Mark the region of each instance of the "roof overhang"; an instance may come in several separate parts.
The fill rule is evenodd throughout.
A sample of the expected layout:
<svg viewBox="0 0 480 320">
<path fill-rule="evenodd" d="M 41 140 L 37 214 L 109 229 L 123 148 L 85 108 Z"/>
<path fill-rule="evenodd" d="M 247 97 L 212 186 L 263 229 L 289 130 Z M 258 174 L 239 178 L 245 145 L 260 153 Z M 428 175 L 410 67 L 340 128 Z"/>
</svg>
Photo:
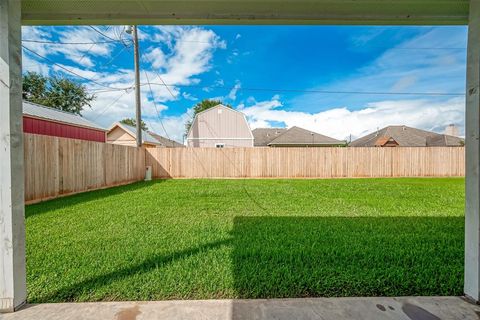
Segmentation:
<svg viewBox="0 0 480 320">
<path fill-rule="evenodd" d="M 469 0 L 22 0 L 22 23 L 26 25 L 71 25 L 94 24 L 175 24 L 183 25 L 228 24 L 250 25 L 269 24 L 306 24 L 381 25 L 463 25 L 468 23 Z"/>
</svg>

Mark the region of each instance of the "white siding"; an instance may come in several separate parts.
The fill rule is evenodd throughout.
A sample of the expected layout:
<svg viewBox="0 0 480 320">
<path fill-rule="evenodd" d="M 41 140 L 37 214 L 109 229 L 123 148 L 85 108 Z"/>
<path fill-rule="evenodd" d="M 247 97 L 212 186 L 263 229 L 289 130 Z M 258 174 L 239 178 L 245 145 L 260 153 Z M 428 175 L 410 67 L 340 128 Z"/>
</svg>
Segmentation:
<svg viewBox="0 0 480 320">
<path fill-rule="evenodd" d="M 244 115 L 240 112 L 234 110 L 223 106 L 218 106 L 197 114 L 187 137 L 187 145 L 190 147 L 214 147 L 218 144 L 223 144 L 227 147 L 253 147 L 253 136 Z"/>
</svg>

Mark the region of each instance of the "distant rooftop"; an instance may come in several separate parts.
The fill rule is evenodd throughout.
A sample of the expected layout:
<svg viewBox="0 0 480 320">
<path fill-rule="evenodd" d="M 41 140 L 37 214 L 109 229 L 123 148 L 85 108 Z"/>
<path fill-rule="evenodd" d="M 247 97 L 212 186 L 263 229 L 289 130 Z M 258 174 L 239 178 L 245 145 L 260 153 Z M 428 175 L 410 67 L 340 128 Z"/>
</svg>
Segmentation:
<svg viewBox="0 0 480 320">
<path fill-rule="evenodd" d="M 281 134 L 288 130 L 285 128 L 258 128 L 251 131 L 254 137 L 254 146 L 268 146 L 269 143 Z"/>
<path fill-rule="evenodd" d="M 346 145 L 345 141 L 338 140 L 315 132 L 298 127 L 294 126 L 277 137 L 268 144 L 269 146 L 282 145 L 302 145 L 300 146 L 309 145 L 323 145 L 327 146 L 334 145 Z"/>
<path fill-rule="evenodd" d="M 64 111 L 25 101 L 23 101 L 23 114 L 26 116 L 30 116 L 35 118 L 39 118 L 52 121 L 64 123 L 76 126 L 91 128 L 104 131 L 108 131 L 106 129 L 90 121 L 79 115 L 69 112 Z"/>
<path fill-rule="evenodd" d="M 379 146 L 379 142 L 387 138 L 392 138 L 401 147 L 414 147 L 437 146 L 458 146 L 463 145 L 463 139 L 456 137 L 410 127 L 403 125 L 397 125 L 393 126 L 388 126 L 355 140 L 351 142 L 349 146 L 354 147 L 372 147 Z"/>
<path fill-rule="evenodd" d="M 142 130 L 142 143 L 148 143 L 158 145 L 160 146 L 163 145 L 148 132 L 144 130 Z M 136 137 L 136 127 L 131 126 L 123 123 L 117 122 L 111 126 L 110 130 L 112 129 L 116 126 L 118 126 L 122 128 L 128 132 L 131 136 Z"/>
<path fill-rule="evenodd" d="M 345 142 L 311 131 L 295 126 L 288 129 L 286 128 L 258 128 L 253 130 L 252 133 L 254 137 L 254 146 L 262 146 L 289 145 L 293 146 L 298 145 L 304 146 L 305 145 L 344 145 Z"/>
<path fill-rule="evenodd" d="M 148 133 L 152 136 L 162 144 L 163 146 L 168 147 L 185 147 L 184 145 L 178 142 L 171 139 L 169 139 L 153 132 L 148 131 L 150 132 Z"/>
</svg>

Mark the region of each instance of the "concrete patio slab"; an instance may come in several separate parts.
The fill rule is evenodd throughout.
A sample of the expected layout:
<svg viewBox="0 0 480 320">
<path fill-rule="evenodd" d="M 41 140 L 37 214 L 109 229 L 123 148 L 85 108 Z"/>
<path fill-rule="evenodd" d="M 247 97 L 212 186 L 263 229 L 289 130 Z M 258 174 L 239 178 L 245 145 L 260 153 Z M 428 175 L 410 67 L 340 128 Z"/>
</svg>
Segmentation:
<svg viewBox="0 0 480 320">
<path fill-rule="evenodd" d="M 186 319 L 205 320 L 255 320 L 330 319 L 340 320 L 347 319 L 376 319 L 380 320 L 387 319 L 417 320 L 480 319 L 480 306 L 469 303 L 459 297 L 412 297 L 390 298 L 324 298 L 253 300 L 211 300 L 179 301 L 136 302 L 67 303 L 28 305 L 14 313 L 0 315 L 1 320 L 89 320 L 93 319 L 110 320 L 152 320 L 156 319 L 169 320 L 182 320 Z"/>
</svg>

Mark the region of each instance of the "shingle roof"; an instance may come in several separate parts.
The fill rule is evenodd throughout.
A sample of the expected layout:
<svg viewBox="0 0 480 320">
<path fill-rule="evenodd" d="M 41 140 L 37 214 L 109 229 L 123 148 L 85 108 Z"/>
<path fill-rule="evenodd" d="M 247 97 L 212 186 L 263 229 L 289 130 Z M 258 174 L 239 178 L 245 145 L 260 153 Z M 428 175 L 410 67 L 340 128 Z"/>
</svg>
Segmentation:
<svg viewBox="0 0 480 320">
<path fill-rule="evenodd" d="M 149 134 L 155 138 L 157 140 L 164 146 L 167 147 L 185 147 L 184 145 L 179 143 L 175 141 L 164 137 L 153 132 L 149 132 Z"/>
<path fill-rule="evenodd" d="M 374 147 L 379 139 L 384 138 L 393 138 L 398 143 L 400 147 L 420 147 L 431 146 L 437 146 L 441 145 L 446 146 L 460 146 L 463 140 L 460 138 L 451 136 L 443 135 L 437 133 L 419 129 L 401 125 L 399 126 L 388 126 L 351 142 L 349 146 L 354 147 Z"/>
<path fill-rule="evenodd" d="M 158 145 L 160 146 L 163 145 L 148 132 L 144 130 L 142 130 L 142 143 L 148 143 Z M 122 128 L 128 132 L 128 133 L 134 137 L 136 137 L 136 127 L 131 126 L 123 123 L 118 122 L 114 124 L 113 124 L 110 129 L 109 131 L 113 129 L 114 127 L 118 126 Z"/>
<path fill-rule="evenodd" d="M 79 115 L 72 113 L 29 102 L 23 100 L 23 115 L 48 120 L 64 123 L 76 126 L 92 128 L 98 130 L 107 131 L 106 129 L 86 119 Z"/>
<path fill-rule="evenodd" d="M 268 145 L 272 146 L 277 145 L 345 145 L 345 142 L 301 128 L 294 126 L 283 133 L 270 142 Z"/>
<path fill-rule="evenodd" d="M 269 143 L 281 134 L 288 130 L 285 128 L 257 128 L 252 131 L 252 133 L 254 137 L 254 146 L 268 146 Z"/>
<path fill-rule="evenodd" d="M 463 146 L 464 144 L 464 140 L 458 137 L 448 135 L 444 134 L 438 134 L 436 135 L 427 137 L 426 146 Z"/>
</svg>

